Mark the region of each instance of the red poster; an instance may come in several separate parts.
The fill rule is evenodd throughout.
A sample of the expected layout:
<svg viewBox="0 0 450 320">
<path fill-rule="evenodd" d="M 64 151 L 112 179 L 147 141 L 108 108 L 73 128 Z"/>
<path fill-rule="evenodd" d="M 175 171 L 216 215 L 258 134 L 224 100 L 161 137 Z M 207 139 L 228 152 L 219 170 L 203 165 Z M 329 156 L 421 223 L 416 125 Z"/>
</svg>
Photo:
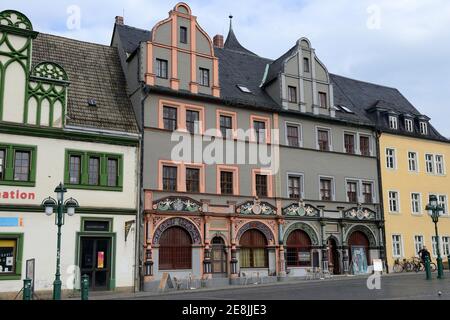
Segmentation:
<svg viewBox="0 0 450 320">
<path fill-rule="evenodd" d="M 99 269 L 103 269 L 104 267 L 104 252 L 101 251 L 97 253 L 97 268 Z"/>
</svg>

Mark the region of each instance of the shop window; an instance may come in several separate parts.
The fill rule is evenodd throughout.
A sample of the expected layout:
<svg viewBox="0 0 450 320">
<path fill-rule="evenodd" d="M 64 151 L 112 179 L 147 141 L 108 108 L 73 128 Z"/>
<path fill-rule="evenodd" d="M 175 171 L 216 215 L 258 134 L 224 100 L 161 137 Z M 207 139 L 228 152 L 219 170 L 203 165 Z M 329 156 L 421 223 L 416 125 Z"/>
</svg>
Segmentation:
<svg viewBox="0 0 450 320">
<path fill-rule="evenodd" d="M 256 229 L 252 229 L 247 231 L 241 236 L 240 243 L 240 268 L 268 268 L 268 255 L 266 247 L 267 245 L 267 241 L 263 233 Z"/>
<path fill-rule="evenodd" d="M 291 267 L 304 267 L 311 266 L 311 240 L 309 236 L 304 231 L 300 230 L 294 230 L 289 236 L 286 243 L 287 247 L 287 256 L 286 254 L 287 261 L 287 265 Z"/>
<path fill-rule="evenodd" d="M 191 269 L 192 265 L 192 241 L 190 236 L 182 227 L 172 227 L 163 232 L 160 239 L 159 245 L 159 270 L 182 270 Z"/>
</svg>

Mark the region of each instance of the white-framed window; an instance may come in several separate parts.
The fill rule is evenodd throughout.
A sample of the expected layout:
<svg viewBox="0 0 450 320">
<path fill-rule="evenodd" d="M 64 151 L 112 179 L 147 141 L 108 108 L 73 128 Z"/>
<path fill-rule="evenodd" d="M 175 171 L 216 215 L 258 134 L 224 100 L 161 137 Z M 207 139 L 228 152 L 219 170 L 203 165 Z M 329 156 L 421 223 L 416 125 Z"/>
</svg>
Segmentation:
<svg viewBox="0 0 450 320">
<path fill-rule="evenodd" d="M 325 151 L 333 151 L 332 146 L 331 129 L 329 128 L 320 127 L 316 127 L 316 146 L 318 150 Z"/>
<path fill-rule="evenodd" d="M 413 132 L 413 121 L 410 119 L 405 119 L 405 127 L 406 131 L 411 132 Z"/>
<path fill-rule="evenodd" d="M 438 201 L 440 206 L 444 209 L 442 214 L 447 215 L 449 214 L 447 202 L 447 196 L 445 195 L 438 195 Z"/>
<path fill-rule="evenodd" d="M 395 149 L 390 148 L 386 148 L 386 164 L 387 168 L 391 169 L 395 169 L 396 167 L 396 158 Z"/>
<path fill-rule="evenodd" d="M 428 173 L 434 173 L 434 158 L 432 154 L 427 154 L 425 155 L 426 171 Z"/>
<path fill-rule="evenodd" d="M 398 118 L 395 116 L 389 116 L 389 125 L 390 129 L 397 130 L 398 128 Z"/>
<path fill-rule="evenodd" d="M 436 170 L 436 174 L 440 175 L 444 175 L 445 174 L 444 159 L 443 155 L 435 155 L 435 162 Z"/>
<path fill-rule="evenodd" d="M 428 126 L 426 122 L 420 122 L 420 133 L 423 135 L 427 135 L 428 133 Z"/>
<path fill-rule="evenodd" d="M 319 195 L 320 195 L 319 199 L 323 201 L 334 201 L 335 199 L 335 192 L 334 177 L 323 176 L 319 176 Z"/>
<path fill-rule="evenodd" d="M 450 256 L 450 237 L 446 236 L 442 237 L 443 252 L 443 256 L 446 257 Z"/>
<path fill-rule="evenodd" d="M 388 195 L 389 203 L 389 211 L 392 213 L 400 213 L 399 194 L 397 191 L 389 191 L 389 197 Z"/>
<path fill-rule="evenodd" d="M 288 146 L 295 147 L 302 147 L 302 128 L 301 124 L 297 123 L 286 122 L 285 125 L 286 139 L 286 143 Z"/>
<path fill-rule="evenodd" d="M 346 180 L 346 186 L 347 198 L 347 202 L 352 203 L 358 203 L 359 201 L 359 181 L 355 180 Z"/>
<path fill-rule="evenodd" d="M 411 193 L 411 207 L 412 213 L 416 215 L 420 215 L 422 213 L 421 202 L 421 197 L 420 193 Z"/>
<path fill-rule="evenodd" d="M 414 238 L 415 252 L 415 256 L 418 256 L 419 251 L 423 249 L 424 245 L 424 239 L 422 235 L 415 235 Z"/>
<path fill-rule="evenodd" d="M 402 239 L 401 235 L 395 234 L 396 235 L 392 235 L 392 245 L 393 257 L 397 258 L 402 257 Z"/>
<path fill-rule="evenodd" d="M 432 236 L 432 254 L 435 258 L 437 255 L 438 241 L 438 237 L 434 236 Z"/>
<path fill-rule="evenodd" d="M 417 157 L 417 153 L 415 152 L 408 152 L 408 163 L 409 171 L 413 172 L 417 172 L 418 170 Z"/>
<path fill-rule="evenodd" d="M 289 172 L 288 174 L 287 172 L 287 193 L 289 198 L 292 199 L 302 199 L 304 198 L 304 194 L 303 190 L 304 190 L 303 184 L 304 180 L 303 175 L 302 173 L 293 173 Z"/>
</svg>

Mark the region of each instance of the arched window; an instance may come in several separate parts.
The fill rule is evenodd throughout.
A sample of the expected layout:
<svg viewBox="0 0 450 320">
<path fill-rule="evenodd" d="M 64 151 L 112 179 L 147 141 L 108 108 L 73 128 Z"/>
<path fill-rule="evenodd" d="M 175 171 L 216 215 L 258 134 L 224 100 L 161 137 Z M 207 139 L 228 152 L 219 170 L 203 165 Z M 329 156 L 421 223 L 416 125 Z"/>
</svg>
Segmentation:
<svg viewBox="0 0 450 320">
<path fill-rule="evenodd" d="M 240 268 L 268 268 L 268 256 L 266 247 L 267 243 L 266 237 L 260 231 L 255 229 L 247 230 L 241 237 L 240 242 Z"/>
<path fill-rule="evenodd" d="M 159 270 L 191 269 L 192 265 L 192 241 L 190 236 L 187 231 L 179 227 L 173 227 L 168 229 L 161 235 L 159 251 Z"/>
<path fill-rule="evenodd" d="M 293 267 L 311 266 L 311 240 L 307 233 L 301 230 L 295 230 L 291 232 L 287 240 L 287 256 L 286 254 L 287 265 Z"/>
</svg>

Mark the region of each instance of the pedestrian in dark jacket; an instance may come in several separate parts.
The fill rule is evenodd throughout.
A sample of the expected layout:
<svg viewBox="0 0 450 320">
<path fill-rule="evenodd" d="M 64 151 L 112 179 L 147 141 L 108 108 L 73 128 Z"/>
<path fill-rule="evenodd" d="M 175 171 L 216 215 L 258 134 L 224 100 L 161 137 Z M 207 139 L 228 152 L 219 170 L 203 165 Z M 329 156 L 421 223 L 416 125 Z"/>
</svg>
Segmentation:
<svg viewBox="0 0 450 320">
<path fill-rule="evenodd" d="M 428 260 L 431 261 L 431 257 L 430 253 L 427 249 L 425 245 L 418 253 L 423 263 L 425 263 L 425 260 L 428 256 Z"/>
</svg>

